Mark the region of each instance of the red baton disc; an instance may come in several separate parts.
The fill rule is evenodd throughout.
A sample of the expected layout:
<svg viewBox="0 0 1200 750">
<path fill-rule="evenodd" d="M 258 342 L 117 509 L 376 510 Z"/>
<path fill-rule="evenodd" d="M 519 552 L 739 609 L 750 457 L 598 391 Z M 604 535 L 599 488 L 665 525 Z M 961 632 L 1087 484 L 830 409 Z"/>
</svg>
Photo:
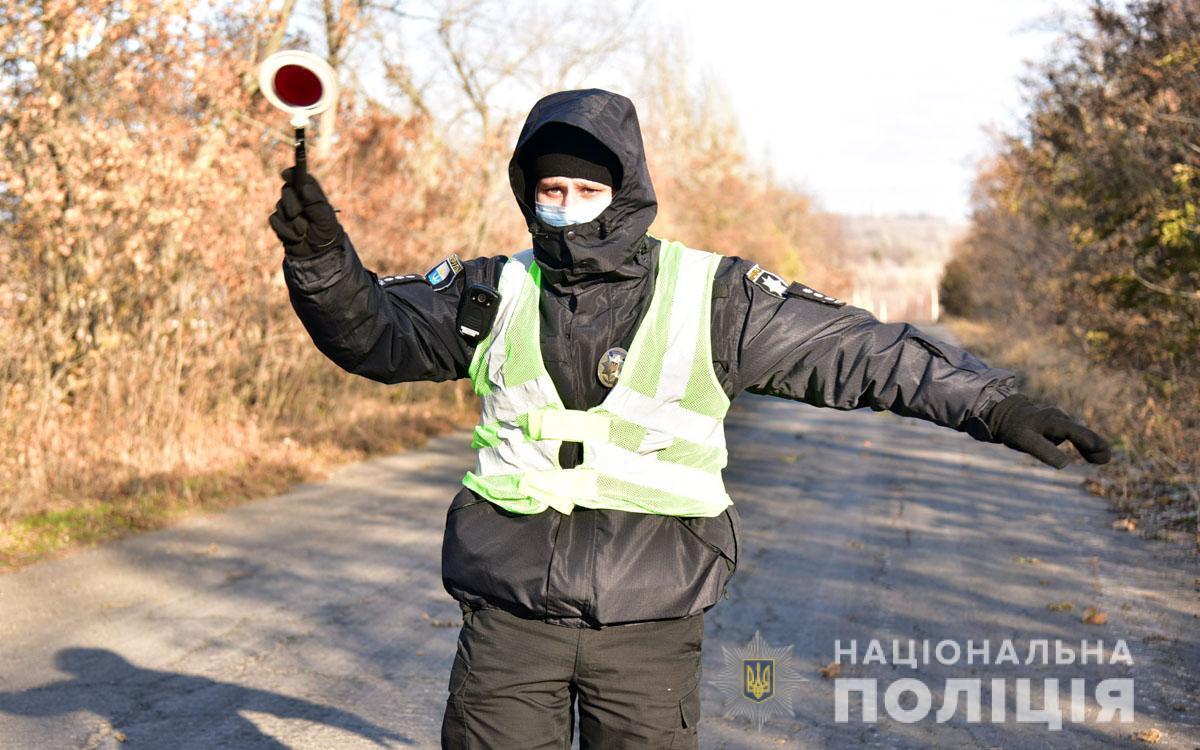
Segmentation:
<svg viewBox="0 0 1200 750">
<path fill-rule="evenodd" d="M 278 97 L 286 104 L 293 107 L 308 107 L 318 102 L 322 98 L 323 87 L 320 79 L 314 72 L 303 66 L 294 64 L 288 64 L 281 67 L 274 75 L 273 86 Z"/>
</svg>

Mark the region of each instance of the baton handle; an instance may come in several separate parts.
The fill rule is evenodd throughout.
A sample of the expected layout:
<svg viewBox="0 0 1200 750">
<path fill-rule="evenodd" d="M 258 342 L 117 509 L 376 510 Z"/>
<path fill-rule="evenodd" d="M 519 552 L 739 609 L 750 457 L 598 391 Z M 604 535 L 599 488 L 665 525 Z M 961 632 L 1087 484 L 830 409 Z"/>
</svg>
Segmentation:
<svg viewBox="0 0 1200 750">
<path fill-rule="evenodd" d="M 301 196 L 301 187 L 306 180 L 307 175 L 306 160 L 305 137 L 305 127 L 296 127 L 295 132 L 295 167 L 293 171 L 293 187 L 296 192 L 298 197 Z"/>
</svg>

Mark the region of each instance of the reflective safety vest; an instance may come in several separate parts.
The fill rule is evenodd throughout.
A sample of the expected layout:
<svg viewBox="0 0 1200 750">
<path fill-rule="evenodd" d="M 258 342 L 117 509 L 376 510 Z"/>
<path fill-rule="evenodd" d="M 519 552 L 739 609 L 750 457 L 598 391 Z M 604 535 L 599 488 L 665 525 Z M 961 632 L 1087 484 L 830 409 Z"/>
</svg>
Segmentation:
<svg viewBox="0 0 1200 750">
<path fill-rule="evenodd" d="M 481 416 L 471 444 L 477 451 L 476 470 L 465 474 L 463 484 L 489 501 L 512 513 L 533 514 L 552 508 L 567 515 L 575 506 L 677 516 L 718 516 L 731 502 L 720 474 L 728 461 L 722 421 L 730 403 L 713 369 L 710 332 L 712 279 L 722 256 L 662 240 L 652 299 L 621 367 L 618 380 L 600 404 L 586 411 L 566 409 L 542 361 L 539 330 L 540 269 L 530 249 L 516 254 L 504 264 L 498 288 L 501 299 L 491 332 L 476 348 L 468 371 L 481 402 Z M 562 441 L 582 442 L 583 460 L 576 468 L 563 469 L 557 460 Z"/>
</svg>

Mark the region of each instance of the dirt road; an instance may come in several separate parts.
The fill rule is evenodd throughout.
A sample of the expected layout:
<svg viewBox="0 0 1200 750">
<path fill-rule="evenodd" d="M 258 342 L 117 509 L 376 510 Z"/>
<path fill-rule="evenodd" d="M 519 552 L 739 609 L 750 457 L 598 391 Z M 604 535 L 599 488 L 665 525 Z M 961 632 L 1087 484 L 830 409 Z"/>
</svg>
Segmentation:
<svg viewBox="0 0 1200 750">
<path fill-rule="evenodd" d="M 1158 747 L 1200 748 L 1200 570 L 1185 552 L 1114 529 L 1103 501 L 1078 489 L 1082 466 L 1058 473 L 1020 455 L 922 422 L 867 412 L 843 413 L 747 395 L 739 397 L 728 423 L 732 458 L 727 483 L 743 514 L 744 541 L 730 598 L 708 613 L 701 741 L 707 748 L 820 747 L 1077 748 L 1130 745 L 1134 732 L 1161 733 Z M 440 534 L 446 506 L 471 457 L 465 434 L 454 434 L 409 453 L 342 468 L 330 481 L 73 556 L 0 577 L 0 748 L 334 748 L 435 746 L 459 613 L 439 581 Z M 774 649 L 791 646 L 790 666 L 777 659 L 774 698 L 742 707 L 794 707 L 794 717 L 774 710 L 759 732 L 750 716 L 726 718 L 725 673 L 724 649 L 744 648 L 756 632 Z M 1096 684 L 1109 679 L 1133 679 L 1136 720 L 1128 724 L 1097 721 Z M 1053 732 L 1045 719 L 1018 722 L 1018 680 L 1031 679 L 1033 709 L 1043 708 L 1045 678 L 1058 678 L 1063 728 Z M 863 721 L 864 698 L 854 692 L 845 722 L 835 720 L 836 678 L 877 680 L 877 721 Z M 890 684 L 915 679 L 932 694 L 929 714 L 913 721 L 919 690 L 907 693 L 890 712 L 883 699 Z M 1054 664 L 1054 641 L 1077 650 L 1082 640 L 1105 645 L 1087 664 Z M 950 679 L 982 681 L 982 718 L 967 721 L 968 693 L 946 689 Z M 1071 680 L 1085 680 L 1084 721 L 1069 721 Z M 923 641 L 962 652 L 950 665 L 920 655 Z M 1004 679 L 1005 721 L 994 722 L 991 680 Z M 917 645 L 917 668 L 894 662 L 893 642 Z M 818 672 L 854 640 L 856 664 L 843 652 L 840 678 Z M 990 654 L 967 665 L 966 649 L 987 640 Z M 1082 622 L 1088 606 L 1107 618 L 1103 625 Z M 1129 659 L 1112 663 L 1119 640 L 1127 644 Z M 887 664 L 868 653 L 870 641 L 880 642 Z M 1002 658 L 1003 643 L 1011 642 L 1020 664 Z M 1040 660 L 1039 640 L 1049 645 L 1050 664 Z"/>
</svg>

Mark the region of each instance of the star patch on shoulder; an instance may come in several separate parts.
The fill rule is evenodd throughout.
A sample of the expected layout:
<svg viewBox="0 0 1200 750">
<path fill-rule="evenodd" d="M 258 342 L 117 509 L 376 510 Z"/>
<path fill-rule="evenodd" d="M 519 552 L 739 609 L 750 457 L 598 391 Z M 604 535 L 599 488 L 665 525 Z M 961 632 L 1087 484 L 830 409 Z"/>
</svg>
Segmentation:
<svg viewBox="0 0 1200 750">
<path fill-rule="evenodd" d="M 436 290 L 441 290 L 450 285 L 456 275 L 462 271 L 463 265 L 457 254 L 451 254 L 428 271 L 424 276 L 427 282 Z"/>
<path fill-rule="evenodd" d="M 781 277 L 762 268 L 757 263 L 745 273 L 746 278 L 769 294 L 777 297 L 783 299 L 788 288 L 788 285 Z"/>
<path fill-rule="evenodd" d="M 794 282 L 785 289 L 788 296 L 803 298 L 836 307 L 844 306 L 847 302 L 814 290 L 797 282 Z"/>
</svg>

